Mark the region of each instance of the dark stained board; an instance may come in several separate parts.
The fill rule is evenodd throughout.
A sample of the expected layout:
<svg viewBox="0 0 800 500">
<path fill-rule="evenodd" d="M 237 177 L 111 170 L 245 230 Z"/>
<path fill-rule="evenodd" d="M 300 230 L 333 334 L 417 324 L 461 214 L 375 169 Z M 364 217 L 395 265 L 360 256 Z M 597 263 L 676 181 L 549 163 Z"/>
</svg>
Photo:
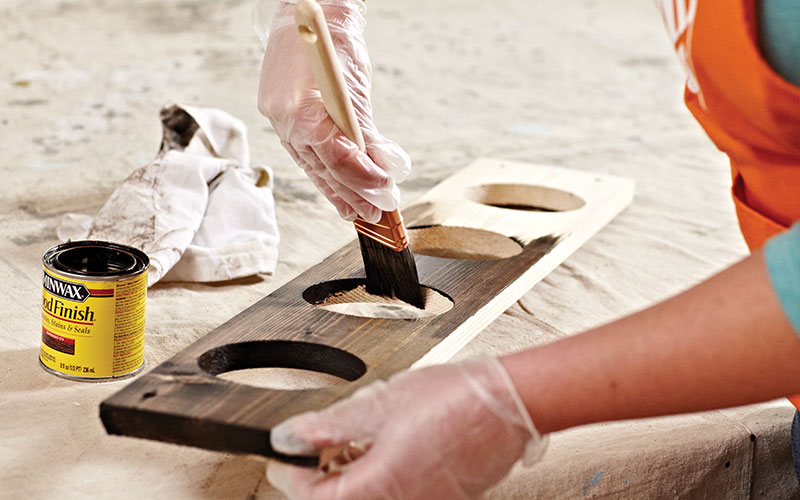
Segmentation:
<svg viewBox="0 0 800 500">
<path fill-rule="evenodd" d="M 430 288 L 426 295 L 432 316 L 416 319 L 382 319 L 337 313 L 349 299 L 372 301 L 358 314 L 421 312 L 395 302 L 367 296 L 357 289 L 363 270 L 358 244 L 355 240 L 102 402 L 99 413 L 107 432 L 217 450 L 274 457 L 314 465 L 316 458 L 301 459 L 276 456 L 269 444 L 269 429 L 296 413 L 323 408 L 375 379 L 384 379 L 407 368 L 444 362 L 632 201 L 633 183 L 626 179 L 570 170 L 481 158 L 430 191 L 402 213 L 410 230 L 421 284 Z M 331 374 L 354 382 L 313 390 L 273 390 L 235 383 L 215 377 L 220 373 L 255 367 L 299 368 Z M 527 209 L 500 208 L 513 205 Z"/>
</svg>

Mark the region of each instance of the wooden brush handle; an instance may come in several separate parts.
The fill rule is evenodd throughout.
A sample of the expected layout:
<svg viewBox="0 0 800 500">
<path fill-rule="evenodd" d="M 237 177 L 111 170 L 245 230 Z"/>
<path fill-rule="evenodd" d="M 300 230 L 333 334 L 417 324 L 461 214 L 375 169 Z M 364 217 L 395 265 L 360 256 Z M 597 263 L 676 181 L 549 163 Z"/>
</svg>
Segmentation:
<svg viewBox="0 0 800 500">
<path fill-rule="evenodd" d="M 294 15 L 299 35 L 305 49 L 312 73 L 321 93 L 325 109 L 336 125 L 349 139 L 355 143 L 360 151 L 365 152 L 365 143 L 333 44 L 322 9 L 315 0 L 301 0 L 294 8 Z M 359 217 L 354 222 L 357 231 L 396 251 L 401 251 L 408 246 L 408 240 L 400 211 L 397 209 L 391 212 L 384 212 L 379 223 L 370 223 Z"/>
<path fill-rule="evenodd" d="M 352 141 L 357 145 L 360 151 L 366 151 L 363 137 L 335 51 L 333 44 L 322 9 L 315 0 L 301 0 L 294 8 L 294 15 L 297 27 L 308 58 L 312 73 L 320 90 L 325 108 L 339 129 Z"/>
</svg>

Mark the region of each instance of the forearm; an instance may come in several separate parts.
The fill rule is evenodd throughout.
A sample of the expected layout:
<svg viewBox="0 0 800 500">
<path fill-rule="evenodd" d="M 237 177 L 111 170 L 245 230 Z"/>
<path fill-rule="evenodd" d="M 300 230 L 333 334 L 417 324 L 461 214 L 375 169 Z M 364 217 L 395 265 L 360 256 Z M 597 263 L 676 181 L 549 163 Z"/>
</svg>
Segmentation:
<svg viewBox="0 0 800 500">
<path fill-rule="evenodd" d="M 544 346 L 510 355 L 501 359 L 539 430 L 549 432 L 590 423 L 698 411 L 753 403 L 800 392 L 800 342 L 783 312 L 770 283 L 760 251 L 686 292 L 640 312 L 587 332 Z"/>
</svg>

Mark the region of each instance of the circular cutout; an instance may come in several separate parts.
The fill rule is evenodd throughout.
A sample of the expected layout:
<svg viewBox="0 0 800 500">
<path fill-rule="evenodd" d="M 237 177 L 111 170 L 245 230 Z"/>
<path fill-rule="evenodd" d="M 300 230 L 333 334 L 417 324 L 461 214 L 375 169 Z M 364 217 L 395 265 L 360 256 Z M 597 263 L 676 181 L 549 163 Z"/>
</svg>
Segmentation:
<svg viewBox="0 0 800 500">
<path fill-rule="evenodd" d="M 245 385 L 278 390 L 302 390 L 317 389 L 340 385 L 348 383 L 348 381 L 332 375 L 308 370 L 289 368 L 249 368 L 227 372 L 217 375 L 217 378 Z"/>
<path fill-rule="evenodd" d="M 341 314 L 361 317 L 381 319 L 423 319 L 439 315 L 452 309 L 453 303 L 451 298 L 439 291 L 423 285 L 421 287 L 425 308 L 421 309 L 395 298 L 369 294 L 365 288 L 365 280 L 359 278 L 328 281 L 316 284 L 306 289 L 303 293 L 303 298 L 311 304 L 327 310 Z"/>
<path fill-rule="evenodd" d="M 279 340 L 242 342 L 220 346 L 203 353 L 198 359 L 198 365 L 204 371 L 225 380 L 243 384 L 280 390 L 314 389 L 336 385 L 356 380 L 366 372 L 367 368 L 362 360 L 349 352 L 330 346 L 307 342 Z"/>
<path fill-rule="evenodd" d="M 515 256 L 522 252 L 522 245 L 511 238 L 492 231 L 466 227 L 433 225 L 429 226 L 407 228 L 410 245 L 414 253 L 436 257 L 465 260 L 484 260 L 501 259 Z"/>
<path fill-rule="evenodd" d="M 555 212 L 574 210 L 581 208 L 585 205 L 585 201 L 580 197 L 572 193 L 554 188 L 533 185 L 515 184 L 486 184 L 472 187 L 467 191 L 467 198 L 475 202 L 499 208 L 515 210 L 530 211 Z"/>
</svg>

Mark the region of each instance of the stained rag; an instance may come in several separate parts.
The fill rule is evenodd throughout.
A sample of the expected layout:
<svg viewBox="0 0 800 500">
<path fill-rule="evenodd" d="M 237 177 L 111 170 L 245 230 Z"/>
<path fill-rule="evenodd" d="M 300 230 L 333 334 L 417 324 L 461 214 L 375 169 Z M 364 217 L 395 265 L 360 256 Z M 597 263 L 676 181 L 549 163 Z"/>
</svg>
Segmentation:
<svg viewBox="0 0 800 500">
<path fill-rule="evenodd" d="M 58 237 L 65 241 L 84 239 L 111 241 L 142 249 L 150 258 L 148 287 L 159 281 L 179 281 L 210 282 L 228 280 L 260 273 L 271 273 L 275 270 L 279 237 L 272 191 L 272 169 L 264 166 L 250 166 L 246 127 L 242 122 L 222 110 L 173 105 L 162 109 L 163 138 L 160 151 L 152 162 L 134 171 L 115 191 L 96 215 L 68 214 L 62 219 L 57 230 Z"/>
</svg>

